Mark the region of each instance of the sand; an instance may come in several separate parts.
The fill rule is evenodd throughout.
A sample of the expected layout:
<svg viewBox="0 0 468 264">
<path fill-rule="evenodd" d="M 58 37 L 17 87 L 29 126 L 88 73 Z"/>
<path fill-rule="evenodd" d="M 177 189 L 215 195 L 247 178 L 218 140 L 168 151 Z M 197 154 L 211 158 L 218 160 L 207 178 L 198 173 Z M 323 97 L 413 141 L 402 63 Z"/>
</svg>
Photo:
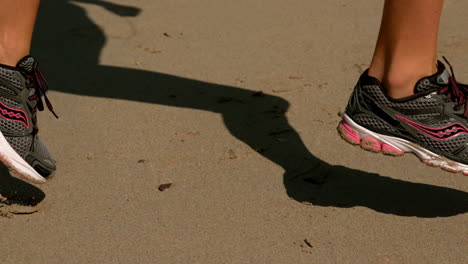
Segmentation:
<svg viewBox="0 0 468 264">
<path fill-rule="evenodd" d="M 378 30 L 382 1 L 283 1 L 240 0 L 234 1 L 134 0 L 93 3 L 94 1 L 43 1 L 33 45 L 33 54 L 39 57 L 51 86 L 49 96 L 61 119 L 56 120 L 47 111 L 40 114 L 40 136 L 58 161 L 59 168 L 54 179 L 46 185 L 33 186 L 8 176 L 4 168 L 0 172 L 0 194 L 8 199 L 0 205 L 2 263 L 287 263 L 468 263 L 468 178 L 425 166 L 412 155 L 395 158 L 366 152 L 343 141 L 336 133 L 336 126 L 358 76 L 370 59 Z M 447 0 L 443 16 L 439 49 L 454 65 L 459 81 L 468 80 L 467 1 Z M 173 185 L 161 191 L 158 186 L 168 183 Z"/>
</svg>

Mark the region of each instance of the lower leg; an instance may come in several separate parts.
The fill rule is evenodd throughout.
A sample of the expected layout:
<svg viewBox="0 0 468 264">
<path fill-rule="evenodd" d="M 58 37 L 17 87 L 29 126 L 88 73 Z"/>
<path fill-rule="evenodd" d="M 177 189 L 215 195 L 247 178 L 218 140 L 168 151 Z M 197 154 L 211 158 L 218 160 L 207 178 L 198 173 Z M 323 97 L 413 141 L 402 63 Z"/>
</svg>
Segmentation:
<svg viewBox="0 0 468 264">
<path fill-rule="evenodd" d="M 11 66 L 15 66 L 20 59 L 29 54 L 34 26 L 35 21 L 40 0 L 0 0 L 0 63 Z"/>
<path fill-rule="evenodd" d="M 375 52 L 369 70 L 370 75 L 380 80 L 386 88 L 389 96 L 395 98 L 400 98 L 412 95 L 414 92 L 414 86 L 419 79 L 432 74 L 436 72 L 437 50 L 437 37 L 443 3 L 443 0 L 386 0 L 382 20 L 380 31 L 376 46 Z"/>
</svg>

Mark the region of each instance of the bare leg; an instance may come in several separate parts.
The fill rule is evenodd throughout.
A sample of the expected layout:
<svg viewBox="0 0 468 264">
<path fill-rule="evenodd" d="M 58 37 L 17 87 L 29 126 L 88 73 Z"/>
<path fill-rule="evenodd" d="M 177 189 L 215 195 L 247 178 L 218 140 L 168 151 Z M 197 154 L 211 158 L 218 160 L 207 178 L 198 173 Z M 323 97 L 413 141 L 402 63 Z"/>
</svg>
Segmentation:
<svg viewBox="0 0 468 264">
<path fill-rule="evenodd" d="M 436 72 L 437 48 L 437 37 L 441 13 L 443 5 L 443 0 L 386 0 L 385 3 L 380 31 L 374 54 L 369 71 L 369 75 L 379 79 L 387 90 L 387 94 L 394 98 L 400 98 L 412 95 L 415 83 L 421 78 L 432 74 Z"/>
<path fill-rule="evenodd" d="M 29 54 L 34 26 L 35 21 L 40 0 L 0 0 L 0 63 L 11 66 L 15 66 L 20 59 Z"/>
</svg>

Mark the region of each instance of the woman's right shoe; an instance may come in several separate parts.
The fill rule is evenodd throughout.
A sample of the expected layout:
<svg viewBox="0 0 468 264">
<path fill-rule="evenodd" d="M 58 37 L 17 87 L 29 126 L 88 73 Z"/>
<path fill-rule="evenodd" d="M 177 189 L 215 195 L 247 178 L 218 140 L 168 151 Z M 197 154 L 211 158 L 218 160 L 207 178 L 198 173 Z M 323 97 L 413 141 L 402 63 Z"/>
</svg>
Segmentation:
<svg viewBox="0 0 468 264">
<path fill-rule="evenodd" d="M 385 89 L 378 80 L 368 75 L 368 71 L 364 72 L 360 78 L 350 98 L 342 120 L 338 127 L 339 134 L 348 142 L 356 145 L 360 145 L 363 149 L 395 156 L 400 156 L 408 152 L 414 153 L 424 163 L 431 166 L 436 166 L 450 172 L 461 172 L 468 176 L 468 106 L 465 85 L 456 82 L 455 78 L 449 74 L 443 63 L 439 61 L 437 73 L 419 80 L 414 89 L 414 95 L 400 99 L 393 99 L 386 95 Z"/>
</svg>

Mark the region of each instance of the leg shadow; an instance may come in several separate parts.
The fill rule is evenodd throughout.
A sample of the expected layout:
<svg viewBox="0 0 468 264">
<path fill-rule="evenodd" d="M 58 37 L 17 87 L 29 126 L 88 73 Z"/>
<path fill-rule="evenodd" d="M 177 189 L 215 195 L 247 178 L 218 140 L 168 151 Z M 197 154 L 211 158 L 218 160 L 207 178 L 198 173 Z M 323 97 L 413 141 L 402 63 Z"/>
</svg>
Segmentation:
<svg viewBox="0 0 468 264">
<path fill-rule="evenodd" d="M 285 115 L 290 105 L 284 98 L 234 87 L 210 83 L 154 72 L 106 66 L 100 65 L 98 59 L 106 40 L 103 30 L 90 20 L 82 8 L 69 1 L 43 1 L 33 45 L 35 53 L 39 55 L 45 65 L 53 89 L 62 92 L 97 97 L 120 99 L 209 111 L 221 114 L 227 128 L 232 135 L 248 145 L 261 155 L 282 167 L 284 171 L 284 185 L 289 196 L 300 202 L 309 202 L 318 206 L 348 207 L 363 206 L 379 212 L 404 216 L 432 217 L 457 215 L 468 211 L 468 193 L 454 189 L 407 182 L 344 167 L 331 165 L 315 157 L 306 147 L 298 134 L 289 123 Z M 135 7 L 111 5 L 107 2 L 87 0 L 81 0 L 77 2 L 100 5 L 120 16 L 134 16 L 138 14 Z"/>
</svg>

